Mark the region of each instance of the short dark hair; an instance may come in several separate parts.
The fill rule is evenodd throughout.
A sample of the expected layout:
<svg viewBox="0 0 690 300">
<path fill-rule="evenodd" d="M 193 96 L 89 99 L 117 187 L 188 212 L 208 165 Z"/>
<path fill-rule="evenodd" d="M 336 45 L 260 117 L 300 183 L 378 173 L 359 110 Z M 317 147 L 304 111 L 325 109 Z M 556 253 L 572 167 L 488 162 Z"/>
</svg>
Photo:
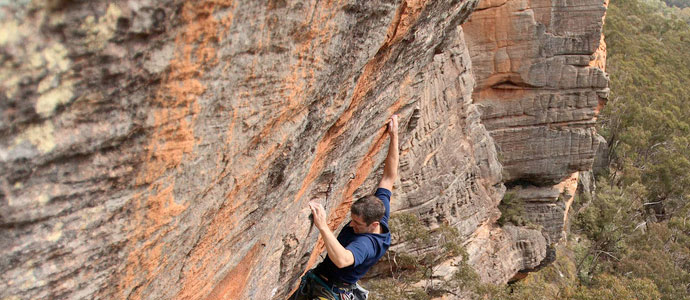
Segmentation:
<svg viewBox="0 0 690 300">
<path fill-rule="evenodd" d="M 354 203 L 351 207 L 351 213 L 362 217 L 368 226 L 369 225 L 376 221 L 380 221 L 385 213 L 385 208 L 381 200 L 377 197 L 373 195 L 369 195 L 361 198 L 354 202 Z"/>
</svg>

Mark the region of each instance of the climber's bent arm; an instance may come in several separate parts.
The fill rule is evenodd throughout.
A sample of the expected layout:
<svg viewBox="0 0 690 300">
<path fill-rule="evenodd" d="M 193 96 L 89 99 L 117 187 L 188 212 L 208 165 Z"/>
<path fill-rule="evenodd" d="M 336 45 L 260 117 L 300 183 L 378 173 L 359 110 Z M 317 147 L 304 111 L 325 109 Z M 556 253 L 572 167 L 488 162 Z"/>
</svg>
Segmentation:
<svg viewBox="0 0 690 300">
<path fill-rule="evenodd" d="M 325 244 L 328 255 L 332 262 L 339 268 L 343 268 L 354 264 L 354 257 L 353 253 L 342 246 L 328 226 L 326 220 L 325 210 L 321 204 L 314 202 L 310 202 L 309 205 L 313 215 L 314 215 L 314 224 L 320 232 Z"/>
<path fill-rule="evenodd" d="M 342 268 L 347 267 L 354 264 L 354 257 L 353 253 L 342 246 L 339 242 L 335 236 L 327 226 L 325 229 L 319 229 L 325 243 L 327 252 L 331 260 L 338 268 Z"/>
</svg>

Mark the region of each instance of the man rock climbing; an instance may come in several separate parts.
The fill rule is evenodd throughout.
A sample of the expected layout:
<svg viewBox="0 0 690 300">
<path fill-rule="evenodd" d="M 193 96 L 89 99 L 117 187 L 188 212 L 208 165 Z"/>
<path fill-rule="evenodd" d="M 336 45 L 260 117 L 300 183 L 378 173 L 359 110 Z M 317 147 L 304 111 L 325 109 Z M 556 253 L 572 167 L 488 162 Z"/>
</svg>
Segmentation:
<svg viewBox="0 0 690 300">
<path fill-rule="evenodd" d="M 382 257 L 389 247 L 391 242 L 391 236 L 388 225 L 390 210 L 390 200 L 392 187 L 396 179 L 399 160 L 398 145 L 398 115 L 393 115 L 389 120 L 387 129 L 390 140 L 387 156 L 385 162 L 383 176 L 374 195 L 368 195 L 357 200 L 351 207 L 351 221 L 342 229 L 337 238 L 328 226 L 325 211 L 321 204 L 312 201 L 308 204 L 314 217 L 314 223 L 323 238 L 327 252 L 326 258 L 315 268 L 309 271 L 303 278 L 299 288 L 289 299 L 309 300 L 318 299 L 335 300 L 358 299 L 366 299 L 368 292 L 361 288 L 356 282 Z"/>
</svg>

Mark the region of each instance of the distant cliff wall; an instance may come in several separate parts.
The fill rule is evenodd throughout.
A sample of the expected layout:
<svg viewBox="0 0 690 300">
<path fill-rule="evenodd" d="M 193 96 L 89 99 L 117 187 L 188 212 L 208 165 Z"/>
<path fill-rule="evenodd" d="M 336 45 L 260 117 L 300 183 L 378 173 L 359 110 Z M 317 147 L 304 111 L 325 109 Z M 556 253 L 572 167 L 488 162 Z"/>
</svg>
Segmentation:
<svg viewBox="0 0 690 300">
<path fill-rule="evenodd" d="M 446 222 L 458 228 L 471 255 L 471 261 L 485 281 L 504 282 L 518 271 L 534 268 L 544 259 L 549 235 L 533 229 L 495 225 L 505 188 L 525 182 L 537 189 L 552 188 L 591 164 L 586 139 L 594 144 L 593 117 L 605 90 L 605 77 L 591 65 L 601 32 L 604 5 L 578 6 L 542 3 L 532 9 L 512 0 L 502 4 L 467 0 L 285 1 L 52 1 L 17 1 L 0 4 L 0 219 L 2 248 L 0 252 L 0 299 L 54 298 L 59 299 L 283 299 L 294 287 L 300 275 L 320 259 L 323 246 L 308 220 L 308 200 L 324 203 L 332 229 L 344 225 L 352 199 L 373 191 L 378 182 L 387 144 L 384 122 L 394 113 L 401 115 L 401 147 L 400 181 L 395 184 L 393 211 L 415 213 L 430 227 Z M 481 38 L 491 18 L 506 19 L 494 9 L 511 16 L 533 15 L 531 22 L 506 23 L 498 32 L 512 28 L 533 43 L 522 59 L 506 48 L 511 76 L 492 83 L 495 59 L 482 60 L 482 53 L 502 53 Z M 518 135 L 502 135 L 501 114 L 507 115 L 505 103 L 536 102 L 550 94 L 556 107 L 531 105 L 538 118 L 509 120 Z M 520 150 L 558 140 L 559 135 L 572 142 L 544 154 Z M 534 67 L 560 75 L 535 79 Z M 395 251 L 405 251 L 404 244 L 396 240 Z M 484 95 L 510 95 L 504 101 Z M 584 16 L 570 25 L 571 14 Z M 555 109 L 557 122 L 546 118 Z M 533 170 L 554 163 L 542 173 Z"/>
<path fill-rule="evenodd" d="M 518 0 L 488 0 L 481 2 L 468 22 L 463 25 L 477 83 L 473 95 L 473 101 L 480 108 L 483 124 L 495 140 L 503 170 L 503 181 L 507 187 L 507 193 L 511 193 L 522 202 L 527 219 L 543 228 L 548 244 L 557 242 L 563 237 L 568 225 L 569 208 L 574 198 L 579 172 L 591 169 L 601 138 L 595 131 L 596 116 L 608 97 L 608 77 L 604 71 L 606 52 L 602 31 L 607 2 L 599 0 L 584 1 Z"/>
</svg>

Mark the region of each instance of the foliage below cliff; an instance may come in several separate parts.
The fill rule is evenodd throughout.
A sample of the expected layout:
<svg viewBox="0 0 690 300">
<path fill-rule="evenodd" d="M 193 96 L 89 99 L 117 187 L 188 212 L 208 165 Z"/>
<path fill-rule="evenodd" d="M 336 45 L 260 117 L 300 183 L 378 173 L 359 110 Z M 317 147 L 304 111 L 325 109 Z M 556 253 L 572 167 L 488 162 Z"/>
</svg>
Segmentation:
<svg viewBox="0 0 690 300">
<path fill-rule="evenodd" d="M 581 209 L 572 227 L 573 234 L 566 247 L 561 248 L 556 262 L 543 270 L 530 275 L 527 279 L 495 294 L 494 299 L 690 299 L 690 204 L 687 200 L 690 183 L 690 124 L 690 108 L 688 104 L 690 72 L 690 26 L 676 17 L 665 13 L 660 6 L 647 4 L 637 0 L 612 0 L 608 9 L 605 30 L 608 49 L 608 71 L 611 77 L 611 97 L 600 118 L 599 132 L 606 138 L 609 146 L 609 168 L 600 172 L 597 183 L 598 187 L 594 199 L 579 198 Z"/>
<path fill-rule="evenodd" d="M 690 90 L 690 55 L 686 52 L 690 47 L 690 26 L 672 15 L 659 14 L 660 8 L 633 1 L 611 1 L 605 31 L 608 47 L 608 71 L 611 75 L 611 100 L 602 113 L 600 131 L 606 138 L 609 146 L 610 168 L 600 177 L 596 200 L 578 217 L 578 227 L 591 242 L 590 251 L 580 269 L 585 273 L 584 280 L 602 273 L 609 273 L 619 278 L 633 278 L 651 280 L 661 294 L 661 299 L 690 299 L 690 204 L 687 200 L 690 183 L 690 112 L 689 100 Z M 606 257 L 597 256 L 596 251 L 604 251 Z"/>
<path fill-rule="evenodd" d="M 685 21 L 690 24 L 690 0 L 644 0 L 651 6 L 655 9 L 661 11 L 661 13 L 670 18 L 674 19 L 679 18 Z"/>
<path fill-rule="evenodd" d="M 610 171 L 605 174 L 609 183 L 624 190 L 638 185 L 638 196 L 646 207 L 656 212 L 650 217 L 665 220 L 682 215 L 687 206 L 685 199 L 690 182 L 690 175 L 687 171 L 690 166 L 690 110 L 688 106 L 690 91 L 690 56 L 686 53 L 690 46 L 690 26 L 681 21 L 663 16 L 653 7 L 627 0 L 623 1 L 611 1 L 605 31 L 608 47 L 608 71 L 611 75 L 611 100 L 602 112 L 599 131 L 607 140 L 609 147 Z"/>
<path fill-rule="evenodd" d="M 669 6 L 675 7 L 684 8 L 690 7 L 690 1 L 686 0 L 664 0 L 664 3 L 668 5 Z"/>
<path fill-rule="evenodd" d="M 479 277 L 467 263 L 467 253 L 461 245 L 462 241 L 457 229 L 444 224 L 435 229 L 430 229 L 426 226 L 413 214 L 404 213 L 395 215 L 391 219 L 391 231 L 395 235 L 394 238 L 405 240 L 413 250 L 411 253 L 397 253 L 391 250 L 385 259 L 390 266 L 390 277 L 372 279 L 366 283 L 372 292 L 370 299 L 375 300 L 403 299 L 428 300 L 435 296 L 476 288 L 479 284 Z M 447 278 L 439 278 L 433 275 L 443 261 L 460 255 L 463 259 L 453 265 L 457 268 Z"/>
</svg>

